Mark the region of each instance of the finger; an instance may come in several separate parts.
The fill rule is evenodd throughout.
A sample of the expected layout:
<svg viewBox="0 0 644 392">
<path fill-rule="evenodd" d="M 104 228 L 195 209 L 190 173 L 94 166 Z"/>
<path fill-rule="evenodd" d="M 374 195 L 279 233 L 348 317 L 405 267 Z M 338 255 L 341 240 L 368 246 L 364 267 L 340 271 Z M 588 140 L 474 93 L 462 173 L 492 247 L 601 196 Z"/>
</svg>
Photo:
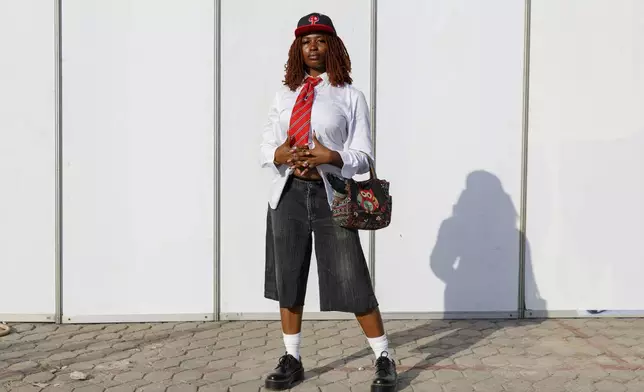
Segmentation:
<svg viewBox="0 0 644 392">
<path fill-rule="evenodd" d="M 295 150 L 299 153 L 304 153 L 308 151 L 309 151 L 309 150 L 308 146 L 304 147 L 300 147 Z"/>
<path fill-rule="evenodd" d="M 301 168 L 304 167 L 303 162 L 301 161 L 294 161 L 293 164 L 294 168 L 295 167 Z"/>
<path fill-rule="evenodd" d="M 310 152 L 306 151 L 299 151 L 295 153 L 294 156 L 296 159 L 300 159 L 300 160 L 305 158 L 309 156 L 310 156 Z"/>
<path fill-rule="evenodd" d="M 297 146 L 293 145 L 290 149 L 290 151 L 294 153 L 303 151 L 308 150 L 308 147 Z"/>
</svg>

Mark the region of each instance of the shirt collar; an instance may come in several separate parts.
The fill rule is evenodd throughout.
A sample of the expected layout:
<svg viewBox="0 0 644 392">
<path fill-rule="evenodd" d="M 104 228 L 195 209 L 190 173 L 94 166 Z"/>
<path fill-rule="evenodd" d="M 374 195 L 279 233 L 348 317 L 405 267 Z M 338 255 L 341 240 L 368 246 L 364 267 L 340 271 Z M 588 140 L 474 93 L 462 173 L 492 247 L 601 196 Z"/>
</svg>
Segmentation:
<svg viewBox="0 0 644 392">
<path fill-rule="evenodd" d="M 319 86 L 330 83 L 329 82 L 328 72 L 327 74 L 327 72 L 324 73 L 319 75 L 318 77 L 322 79 L 322 83 L 321 81 L 318 85 Z M 305 78 L 310 76 L 309 74 L 305 72 Z"/>
</svg>

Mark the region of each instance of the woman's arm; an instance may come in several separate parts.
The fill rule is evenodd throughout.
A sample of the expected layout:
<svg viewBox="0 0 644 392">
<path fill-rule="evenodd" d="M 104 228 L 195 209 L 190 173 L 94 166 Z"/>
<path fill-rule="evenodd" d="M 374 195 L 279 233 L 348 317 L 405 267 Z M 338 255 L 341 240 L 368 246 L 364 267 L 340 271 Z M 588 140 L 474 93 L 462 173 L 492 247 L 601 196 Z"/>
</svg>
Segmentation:
<svg viewBox="0 0 644 392">
<path fill-rule="evenodd" d="M 278 171 L 278 166 L 285 163 L 278 160 L 276 156 L 279 148 L 283 145 L 283 141 L 277 139 L 280 132 L 279 123 L 279 92 L 274 98 L 271 106 L 269 110 L 268 119 L 264 127 L 262 134 L 262 141 L 260 145 L 260 164 L 262 168 L 272 168 L 276 174 Z"/>
<path fill-rule="evenodd" d="M 370 161 L 373 157 L 370 122 L 370 112 L 364 94 L 357 89 L 353 89 L 351 98 L 352 110 L 352 117 L 348 129 L 347 139 L 343 151 L 339 152 L 342 164 L 337 166 L 342 169 L 341 173 L 344 178 L 352 178 L 357 174 L 361 174 L 369 172 L 370 166 Z"/>
</svg>

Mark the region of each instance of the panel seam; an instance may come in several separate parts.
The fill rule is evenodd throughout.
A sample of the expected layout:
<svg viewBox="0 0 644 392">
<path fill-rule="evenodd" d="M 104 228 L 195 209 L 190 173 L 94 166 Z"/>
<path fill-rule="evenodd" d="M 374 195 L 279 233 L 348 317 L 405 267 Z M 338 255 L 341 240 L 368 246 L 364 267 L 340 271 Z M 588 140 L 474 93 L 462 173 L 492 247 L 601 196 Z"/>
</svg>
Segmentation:
<svg viewBox="0 0 644 392">
<path fill-rule="evenodd" d="M 522 119 L 521 186 L 520 209 L 520 220 L 519 229 L 520 235 L 519 252 L 519 276 L 518 311 L 520 320 L 525 318 L 526 309 L 525 296 L 525 277 L 527 242 L 526 230 L 527 224 L 528 157 L 529 143 L 529 98 L 530 76 L 530 50 L 531 16 L 531 0 L 525 0 L 524 31 L 524 58 L 523 87 L 522 92 L 523 96 Z"/>
<path fill-rule="evenodd" d="M 55 142 L 55 304 L 54 321 L 59 324 L 62 323 L 63 313 L 63 239 L 62 233 L 63 231 L 62 215 L 63 205 L 63 177 L 62 173 L 63 161 L 62 133 L 63 125 L 62 100 L 62 14 L 62 0 L 54 0 L 54 51 L 55 59 L 54 63 L 55 81 L 54 91 L 55 97 L 55 136 L 54 134 Z"/>
<path fill-rule="evenodd" d="M 221 17 L 221 0 L 215 0 L 214 5 L 214 84 L 214 116 L 213 121 L 214 143 L 214 189 L 213 246 L 213 321 L 220 321 L 221 301 L 221 293 L 220 289 L 221 285 L 220 273 L 221 261 L 221 222 L 220 207 L 221 199 L 220 194 L 221 172 L 221 102 L 220 98 L 221 92 Z"/>
<path fill-rule="evenodd" d="M 371 7 L 370 42 L 370 117 L 373 163 L 375 169 L 376 163 L 376 111 L 377 89 L 377 0 L 371 0 Z M 375 271 L 376 265 L 376 235 L 375 231 L 369 231 L 369 253 L 368 262 L 369 270 L 374 291 L 375 293 L 376 277 Z"/>
</svg>

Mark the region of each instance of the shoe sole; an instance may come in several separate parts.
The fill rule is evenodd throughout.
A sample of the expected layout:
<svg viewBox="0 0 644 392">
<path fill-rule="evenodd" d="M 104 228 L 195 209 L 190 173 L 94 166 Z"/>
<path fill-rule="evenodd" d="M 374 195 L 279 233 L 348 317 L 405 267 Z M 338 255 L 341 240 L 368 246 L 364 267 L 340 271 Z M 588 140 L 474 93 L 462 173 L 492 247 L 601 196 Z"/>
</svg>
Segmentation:
<svg viewBox="0 0 644 392">
<path fill-rule="evenodd" d="M 294 373 L 291 378 L 285 381 L 279 381 L 265 380 L 265 388 L 271 390 L 284 390 L 292 388 L 296 384 L 304 379 L 304 371 L 303 369 Z"/>
<path fill-rule="evenodd" d="M 397 380 L 396 382 L 389 384 L 385 384 L 371 385 L 371 392 L 392 392 L 396 391 L 397 384 Z"/>
</svg>

